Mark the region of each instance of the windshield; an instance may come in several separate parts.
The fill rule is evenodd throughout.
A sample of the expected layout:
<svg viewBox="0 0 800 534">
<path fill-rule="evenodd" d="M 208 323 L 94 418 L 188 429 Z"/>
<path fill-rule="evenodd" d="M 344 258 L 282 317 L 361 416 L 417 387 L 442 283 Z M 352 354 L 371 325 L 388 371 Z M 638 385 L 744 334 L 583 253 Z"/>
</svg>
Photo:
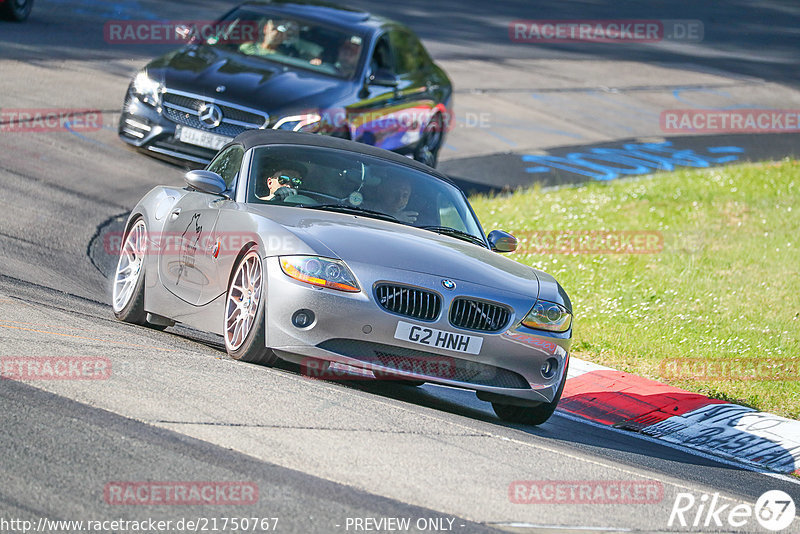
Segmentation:
<svg viewBox="0 0 800 534">
<path fill-rule="evenodd" d="M 220 47 L 246 55 L 261 58 L 286 65 L 299 67 L 321 73 L 349 79 L 353 77 L 360 62 L 363 50 L 362 37 L 334 28 L 281 15 L 271 15 L 238 8 L 221 21 L 221 30 L 218 35 L 206 39 L 205 43 L 210 46 Z"/>
<path fill-rule="evenodd" d="M 319 209 L 338 211 L 394 221 L 486 245 L 480 227 L 460 190 L 453 185 L 420 171 L 378 158 L 352 152 L 319 147 L 274 145 L 255 148 L 248 187 L 247 202 L 291 206 L 301 209 Z"/>
</svg>

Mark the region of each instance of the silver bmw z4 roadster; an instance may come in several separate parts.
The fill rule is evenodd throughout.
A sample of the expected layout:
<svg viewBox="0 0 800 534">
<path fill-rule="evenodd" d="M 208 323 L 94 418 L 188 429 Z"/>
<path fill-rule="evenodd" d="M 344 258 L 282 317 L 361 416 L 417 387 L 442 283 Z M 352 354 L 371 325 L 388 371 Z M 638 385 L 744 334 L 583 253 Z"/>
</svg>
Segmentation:
<svg viewBox="0 0 800 534">
<path fill-rule="evenodd" d="M 222 148 L 206 169 L 187 172 L 184 187 L 160 186 L 150 191 L 133 209 L 127 221 L 113 283 L 112 310 L 121 321 L 161 328 L 178 323 L 223 336 L 228 354 L 234 359 L 269 365 L 282 358 L 324 377 L 331 364 L 413 384 L 432 383 L 474 390 L 480 399 L 491 402 L 498 417 L 514 423 L 541 424 L 553 414 L 566 381 L 572 330 L 572 311 L 569 297 L 553 277 L 500 255 L 515 250 L 518 242 L 511 234 L 495 230 L 486 235 L 464 194 L 451 180 L 433 169 L 402 156 L 356 142 L 310 134 L 264 130 L 245 131 Z"/>
</svg>

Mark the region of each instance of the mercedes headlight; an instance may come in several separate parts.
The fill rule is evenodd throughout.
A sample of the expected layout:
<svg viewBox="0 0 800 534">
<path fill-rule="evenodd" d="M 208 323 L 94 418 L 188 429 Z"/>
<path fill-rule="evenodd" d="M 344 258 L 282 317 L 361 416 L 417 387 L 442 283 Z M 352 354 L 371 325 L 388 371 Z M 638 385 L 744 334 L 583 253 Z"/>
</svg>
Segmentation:
<svg viewBox="0 0 800 534">
<path fill-rule="evenodd" d="M 348 292 L 356 292 L 361 291 L 354 276 L 343 261 L 316 256 L 285 256 L 280 258 L 280 265 L 284 273 L 293 279 L 313 285 Z"/>
<path fill-rule="evenodd" d="M 132 91 L 140 101 L 157 108 L 161 103 L 162 84 L 152 79 L 144 72 L 140 72 L 134 79 L 132 86 Z"/>
<path fill-rule="evenodd" d="M 283 117 L 275 124 L 274 129 L 289 130 L 299 132 L 309 132 L 314 133 L 319 128 L 321 117 L 318 113 L 309 113 L 305 114 Z"/>
<path fill-rule="evenodd" d="M 570 328 L 572 320 L 572 316 L 570 312 L 558 304 L 546 301 L 538 300 L 533 308 L 522 321 L 523 325 L 530 328 L 555 332 L 565 332 Z"/>
</svg>

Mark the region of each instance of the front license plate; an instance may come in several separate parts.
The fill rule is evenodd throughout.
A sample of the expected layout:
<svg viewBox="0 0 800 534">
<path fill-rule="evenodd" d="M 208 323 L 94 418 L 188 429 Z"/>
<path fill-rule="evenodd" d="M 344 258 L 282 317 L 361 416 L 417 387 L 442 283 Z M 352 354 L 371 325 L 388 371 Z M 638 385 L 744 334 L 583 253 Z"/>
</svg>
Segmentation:
<svg viewBox="0 0 800 534">
<path fill-rule="evenodd" d="M 399 321 L 394 336 L 397 339 L 408 341 L 433 348 L 449 350 L 462 353 L 475 354 L 479 354 L 482 346 L 483 337 L 450 332 L 411 324 L 403 321 Z"/>
<path fill-rule="evenodd" d="M 197 129 L 181 126 L 176 126 L 176 135 L 181 142 L 215 150 L 219 150 L 223 146 L 229 142 L 232 138 L 212 133 Z"/>
</svg>

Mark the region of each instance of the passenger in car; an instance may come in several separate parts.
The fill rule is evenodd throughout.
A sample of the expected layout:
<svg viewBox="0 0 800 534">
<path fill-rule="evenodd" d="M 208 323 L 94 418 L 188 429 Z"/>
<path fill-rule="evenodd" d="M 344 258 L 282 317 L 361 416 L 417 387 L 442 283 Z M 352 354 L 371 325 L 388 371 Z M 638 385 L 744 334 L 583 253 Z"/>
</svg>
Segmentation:
<svg viewBox="0 0 800 534">
<path fill-rule="evenodd" d="M 335 65 L 338 71 L 342 74 L 349 77 L 354 71 L 357 65 L 361 50 L 361 46 L 351 39 L 343 42 L 339 48 Z"/>
<path fill-rule="evenodd" d="M 377 200 L 380 205 L 379 210 L 403 222 L 414 223 L 419 215 L 418 211 L 406 210 L 412 193 L 412 187 L 407 181 L 395 180 L 384 180 L 380 191 L 381 197 Z"/>
<path fill-rule="evenodd" d="M 281 21 L 269 19 L 263 25 L 261 41 L 245 43 L 239 46 L 239 50 L 243 53 L 250 55 L 270 55 L 281 51 L 281 46 L 297 32 L 296 23 L 289 21 Z"/>
</svg>

